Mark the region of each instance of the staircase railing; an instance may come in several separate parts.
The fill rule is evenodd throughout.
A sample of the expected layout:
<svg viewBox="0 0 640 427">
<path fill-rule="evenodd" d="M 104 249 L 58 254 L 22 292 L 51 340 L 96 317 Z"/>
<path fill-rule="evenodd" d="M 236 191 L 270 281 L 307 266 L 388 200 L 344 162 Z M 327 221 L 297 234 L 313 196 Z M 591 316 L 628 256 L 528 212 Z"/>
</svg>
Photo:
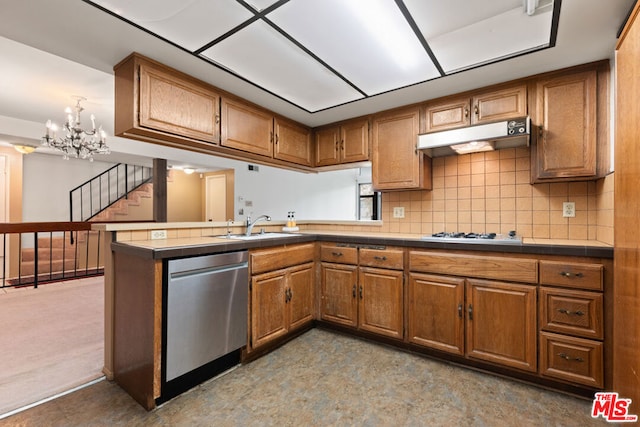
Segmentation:
<svg viewBox="0 0 640 427">
<path fill-rule="evenodd" d="M 103 232 L 91 231 L 91 224 L 84 222 L 55 222 L 43 223 L 0 223 L 0 288 L 31 286 L 37 288 L 39 284 L 102 275 L 104 274 L 104 255 L 101 251 Z"/>
<path fill-rule="evenodd" d="M 144 166 L 123 164 L 119 163 L 71 190 L 69 194 L 70 212 L 70 221 L 87 221 L 95 216 L 122 198 L 127 198 L 130 193 L 140 186 L 152 179 L 152 168 Z"/>
</svg>

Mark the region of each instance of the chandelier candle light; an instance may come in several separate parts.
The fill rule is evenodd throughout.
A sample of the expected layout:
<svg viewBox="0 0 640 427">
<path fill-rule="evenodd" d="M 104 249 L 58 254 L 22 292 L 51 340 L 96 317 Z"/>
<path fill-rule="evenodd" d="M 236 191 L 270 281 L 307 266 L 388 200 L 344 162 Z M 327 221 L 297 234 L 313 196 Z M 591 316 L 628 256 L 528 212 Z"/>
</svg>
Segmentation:
<svg viewBox="0 0 640 427">
<path fill-rule="evenodd" d="M 110 150 L 106 143 L 106 135 L 101 125 L 97 130 L 95 124 L 95 118 L 93 114 L 90 116 L 91 120 L 91 130 L 88 131 L 81 128 L 80 114 L 84 109 L 80 106 L 81 101 L 87 100 L 84 97 L 76 96 L 72 98 L 77 100 L 74 117 L 70 107 L 66 107 L 67 120 L 63 127 L 65 135 L 61 138 L 57 137 L 56 133 L 58 129 L 57 125 L 48 120 L 46 123 L 46 134 L 42 139 L 42 145 L 62 151 L 64 153 L 63 158 L 68 160 L 70 156 L 78 158 L 93 160 L 93 154 L 109 154 Z"/>
</svg>

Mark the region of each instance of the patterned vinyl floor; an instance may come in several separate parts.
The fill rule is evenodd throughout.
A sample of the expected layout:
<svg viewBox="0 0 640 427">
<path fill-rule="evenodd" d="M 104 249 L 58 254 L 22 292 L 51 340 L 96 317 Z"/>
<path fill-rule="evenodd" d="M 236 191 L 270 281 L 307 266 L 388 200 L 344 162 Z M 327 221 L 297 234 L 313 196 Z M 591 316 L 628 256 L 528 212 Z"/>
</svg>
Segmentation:
<svg viewBox="0 0 640 427">
<path fill-rule="evenodd" d="M 104 381 L 0 421 L 0 425 L 43 426 L 491 426 L 573 426 L 607 425 L 602 419 L 593 420 L 590 415 L 591 402 L 486 374 L 451 365 L 321 329 L 313 329 L 266 356 L 201 385 L 150 412 L 145 411 L 114 383 Z"/>
</svg>

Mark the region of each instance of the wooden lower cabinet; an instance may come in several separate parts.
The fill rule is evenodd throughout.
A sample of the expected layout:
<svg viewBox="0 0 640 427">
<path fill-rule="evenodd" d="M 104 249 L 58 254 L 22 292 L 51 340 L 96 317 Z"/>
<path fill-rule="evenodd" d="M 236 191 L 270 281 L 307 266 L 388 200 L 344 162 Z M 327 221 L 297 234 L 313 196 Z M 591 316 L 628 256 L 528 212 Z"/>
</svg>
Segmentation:
<svg viewBox="0 0 640 427">
<path fill-rule="evenodd" d="M 255 348 L 266 344 L 304 325 L 313 319 L 313 298 L 314 262 L 306 264 L 255 276 L 251 280 L 251 347 Z"/>
<path fill-rule="evenodd" d="M 321 265 L 321 299 L 320 316 L 322 320 L 333 322 L 344 325 L 353 327 L 357 326 L 358 319 L 357 315 L 358 303 L 357 295 L 358 293 L 358 268 L 354 265 L 323 263 Z"/>
<path fill-rule="evenodd" d="M 409 279 L 408 338 L 410 342 L 434 349 L 528 371 L 536 371 L 537 365 L 536 326 L 536 286 L 416 273 L 411 273 Z"/>
<path fill-rule="evenodd" d="M 467 279 L 466 294 L 467 325 L 466 330 L 467 356 L 527 371 L 535 372 L 537 368 L 537 355 L 536 286 L 471 279 Z"/>
<path fill-rule="evenodd" d="M 358 247 L 348 247 L 332 244 L 322 244 L 320 250 L 321 263 L 320 288 L 321 299 L 320 316 L 322 320 L 397 339 L 404 339 L 404 250 L 400 248 Z"/>
<path fill-rule="evenodd" d="M 408 292 L 408 338 L 409 342 L 447 352 L 464 356 L 464 311 L 465 279 L 459 278 L 415 273 L 411 273 L 409 277 Z"/>
<path fill-rule="evenodd" d="M 358 323 L 360 329 L 389 337 L 403 339 L 403 272 L 399 271 L 364 267 L 360 267 L 359 276 L 359 294 Z"/>
</svg>

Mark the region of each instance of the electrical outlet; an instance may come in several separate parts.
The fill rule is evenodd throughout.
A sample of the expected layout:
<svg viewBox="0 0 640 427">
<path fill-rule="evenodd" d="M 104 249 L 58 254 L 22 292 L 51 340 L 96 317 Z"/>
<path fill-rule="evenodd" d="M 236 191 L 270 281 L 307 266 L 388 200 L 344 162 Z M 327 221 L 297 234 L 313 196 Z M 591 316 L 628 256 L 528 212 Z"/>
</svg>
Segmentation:
<svg viewBox="0 0 640 427">
<path fill-rule="evenodd" d="M 167 237 L 167 230 L 152 230 L 151 233 L 151 238 L 152 240 L 159 239 L 166 239 Z"/>
<path fill-rule="evenodd" d="M 405 217 L 404 208 L 405 207 L 394 207 L 393 210 L 393 218 L 403 218 Z"/>
<path fill-rule="evenodd" d="M 575 217 L 576 214 L 575 209 L 575 202 L 563 202 L 563 217 Z"/>
</svg>

